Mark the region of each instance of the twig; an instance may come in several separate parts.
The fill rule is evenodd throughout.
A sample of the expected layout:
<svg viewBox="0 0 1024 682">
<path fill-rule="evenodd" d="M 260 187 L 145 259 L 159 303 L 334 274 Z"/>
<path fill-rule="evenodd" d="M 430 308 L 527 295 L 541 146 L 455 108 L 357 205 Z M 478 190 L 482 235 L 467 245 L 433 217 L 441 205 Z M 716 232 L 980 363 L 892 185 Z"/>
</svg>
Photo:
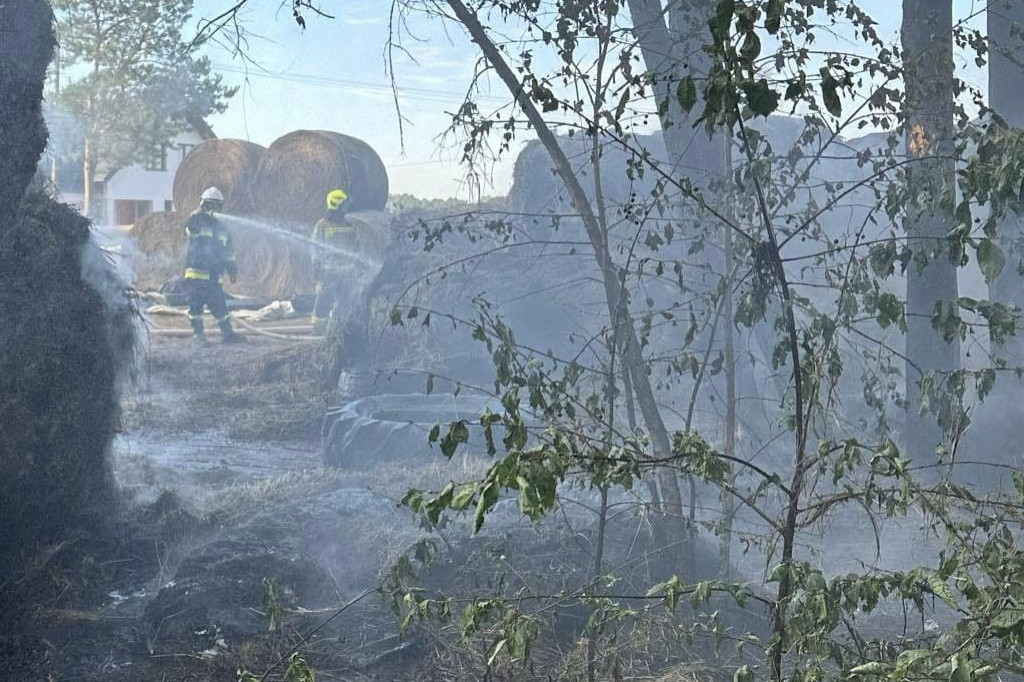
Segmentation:
<svg viewBox="0 0 1024 682">
<path fill-rule="evenodd" d="M 372 594 L 379 591 L 384 586 L 384 580 L 381 580 L 377 585 L 372 588 L 368 589 L 341 607 L 319 625 L 302 638 L 263 673 L 257 682 L 266 682 L 270 674 L 274 671 L 291 656 L 301 648 L 314 636 L 348 609 Z"/>
</svg>

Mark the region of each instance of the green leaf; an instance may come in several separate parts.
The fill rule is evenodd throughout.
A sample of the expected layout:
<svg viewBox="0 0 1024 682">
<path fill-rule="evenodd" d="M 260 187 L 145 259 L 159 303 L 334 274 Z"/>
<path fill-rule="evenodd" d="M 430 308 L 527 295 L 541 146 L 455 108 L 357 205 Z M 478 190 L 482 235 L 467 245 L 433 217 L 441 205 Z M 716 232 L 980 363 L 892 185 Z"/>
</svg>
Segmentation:
<svg viewBox="0 0 1024 682">
<path fill-rule="evenodd" d="M 929 649 L 912 649 L 901 652 L 896 660 L 896 675 L 905 676 L 915 672 L 915 667 L 935 657 L 936 652 Z"/>
<path fill-rule="evenodd" d="M 904 309 L 903 304 L 896 295 L 889 293 L 884 293 L 877 299 L 877 314 L 876 318 L 878 322 L 883 329 L 904 319 Z"/>
<path fill-rule="evenodd" d="M 697 102 L 697 92 L 694 80 L 689 74 L 678 84 L 676 95 L 680 105 L 686 113 L 690 113 Z"/>
<path fill-rule="evenodd" d="M 995 241 L 991 239 L 985 238 L 980 241 L 976 251 L 980 269 L 985 277 L 987 284 L 993 282 L 1001 273 L 1005 265 L 1005 257 L 1002 251 Z"/>
<path fill-rule="evenodd" d="M 452 498 L 450 504 L 450 508 L 456 511 L 461 511 L 467 508 L 471 503 L 478 489 L 478 485 L 474 483 L 470 483 L 462 486 L 456 494 Z"/>
<path fill-rule="evenodd" d="M 719 0 L 715 14 L 709 21 L 709 26 L 712 36 L 718 44 L 725 41 L 729 34 L 730 29 L 735 11 L 735 0 Z"/>
<path fill-rule="evenodd" d="M 928 578 L 928 584 L 930 589 L 935 595 L 939 597 L 951 608 L 957 609 L 957 601 L 952 591 L 944 580 L 937 575 L 932 574 Z"/>
<path fill-rule="evenodd" d="M 885 675 L 887 667 L 885 663 L 878 661 L 873 661 L 853 668 L 849 670 L 849 674 L 859 676 L 866 676 L 870 675 L 874 676 Z"/>
<path fill-rule="evenodd" d="M 493 666 L 496 659 L 500 653 L 505 647 L 508 641 L 506 638 L 503 638 L 495 645 L 488 659 L 488 666 Z"/>
<path fill-rule="evenodd" d="M 1015 470 L 1012 474 L 1012 478 L 1014 486 L 1018 494 L 1024 500 L 1024 472 L 1018 471 L 1020 470 Z"/>
<path fill-rule="evenodd" d="M 754 682 L 755 678 L 755 672 L 747 665 L 743 665 L 734 672 L 733 682 Z"/>
<path fill-rule="evenodd" d="M 828 67 L 827 66 L 820 68 L 821 82 L 821 86 L 823 101 L 828 112 L 834 116 L 839 117 L 842 113 L 842 107 L 840 98 L 838 92 L 839 81 L 833 77 Z"/>
<path fill-rule="evenodd" d="M 962 653 L 955 653 L 951 658 L 950 663 L 952 671 L 949 680 L 952 682 L 971 682 L 971 676 L 967 658 Z"/>
<path fill-rule="evenodd" d="M 761 42 L 755 31 L 748 31 L 740 50 L 740 53 L 743 58 L 751 62 L 757 59 L 761 52 Z"/>
<path fill-rule="evenodd" d="M 452 424 L 447 435 L 441 439 L 440 447 L 442 452 L 447 458 L 451 458 L 455 453 L 459 445 L 468 442 L 469 438 L 469 431 L 467 423 L 464 419 Z"/>
<path fill-rule="evenodd" d="M 1011 631 L 1020 628 L 1024 621 L 1024 609 L 1016 607 L 1009 607 L 999 611 L 990 622 L 991 628 L 998 634 L 1007 634 Z"/>
<path fill-rule="evenodd" d="M 497 482 L 491 481 L 485 486 L 481 495 L 478 501 L 474 521 L 474 532 L 478 532 L 483 524 L 487 513 L 496 503 L 499 497 L 499 490 Z"/>
<path fill-rule="evenodd" d="M 769 85 L 766 79 L 761 79 L 754 83 L 745 83 L 741 85 L 747 100 L 747 105 L 755 115 L 767 117 L 777 109 L 779 100 L 779 95 Z"/>
<path fill-rule="evenodd" d="M 617 122 L 621 121 L 627 105 L 628 103 L 631 92 L 631 88 L 624 88 L 623 92 L 617 105 L 614 114 L 614 120 Z"/>
<path fill-rule="evenodd" d="M 315 675 L 306 662 L 298 653 L 293 653 L 289 660 L 289 666 L 285 673 L 285 680 L 288 682 L 315 682 Z"/>
<path fill-rule="evenodd" d="M 765 10 L 766 14 L 765 23 L 765 27 L 769 34 L 774 35 L 778 32 L 781 27 L 781 21 L 785 6 L 785 0 L 769 0 Z"/>
</svg>

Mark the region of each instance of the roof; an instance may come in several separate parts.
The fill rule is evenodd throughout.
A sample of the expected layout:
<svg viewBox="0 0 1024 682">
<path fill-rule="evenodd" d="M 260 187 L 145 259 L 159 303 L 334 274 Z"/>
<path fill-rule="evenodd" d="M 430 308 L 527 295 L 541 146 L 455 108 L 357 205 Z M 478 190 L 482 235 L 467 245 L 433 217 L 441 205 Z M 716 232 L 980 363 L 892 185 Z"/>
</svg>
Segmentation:
<svg viewBox="0 0 1024 682">
<path fill-rule="evenodd" d="M 188 124 L 204 141 L 209 140 L 216 139 L 217 137 L 210 125 L 201 117 L 190 115 L 185 119 Z"/>
</svg>

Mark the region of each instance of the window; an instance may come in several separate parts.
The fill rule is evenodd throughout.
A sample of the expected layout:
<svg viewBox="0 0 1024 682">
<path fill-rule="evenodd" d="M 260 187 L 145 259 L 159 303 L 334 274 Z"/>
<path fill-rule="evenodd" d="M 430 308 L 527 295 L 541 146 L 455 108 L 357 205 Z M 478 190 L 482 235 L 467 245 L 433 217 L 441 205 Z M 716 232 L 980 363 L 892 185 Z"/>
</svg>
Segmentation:
<svg viewBox="0 0 1024 682">
<path fill-rule="evenodd" d="M 144 216 L 152 212 L 153 202 L 149 200 L 114 200 L 114 210 L 117 225 L 133 225 Z"/>
<path fill-rule="evenodd" d="M 166 145 L 160 145 L 154 149 L 150 157 L 147 161 L 145 166 L 146 170 L 153 171 L 167 171 L 167 149 Z"/>
<path fill-rule="evenodd" d="M 172 200 L 165 200 L 164 203 L 164 211 L 167 212 L 172 212 L 174 209 L 174 204 Z"/>
<path fill-rule="evenodd" d="M 183 160 L 192 150 L 196 148 L 197 145 L 184 143 L 180 143 L 179 147 L 181 151 L 182 157 Z"/>
</svg>

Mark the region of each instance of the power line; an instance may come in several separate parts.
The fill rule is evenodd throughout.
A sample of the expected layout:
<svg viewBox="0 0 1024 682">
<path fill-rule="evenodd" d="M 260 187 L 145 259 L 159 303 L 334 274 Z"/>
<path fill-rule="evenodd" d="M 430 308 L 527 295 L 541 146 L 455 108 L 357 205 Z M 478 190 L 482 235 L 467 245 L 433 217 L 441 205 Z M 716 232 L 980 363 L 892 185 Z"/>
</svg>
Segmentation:
<svg viewBox="0 0 1024 682">
<path fill-rule="evenodd" d="M 392 94 L 392 86 L 383 84 L 356 80 L 324 77 L 310 74 L 288 73 L 277 74 L 261 70 L 256 71 L 223 64 L 212 64 L 213 68 L 219 71 L 253 77 L 292 82 L 321 87 L 347 90 L 368 91 L 386 94 Z M 452 103 L 452 98 L 459 101 L 465 97 L 465 93 L 402 86 L 397 88 L 398 93 L 411 99 L 435 103 L 446 104 Z M 481 95 L 476 100 L 503 104 L 508 102 L 496 96 Z"/>
</svg>

